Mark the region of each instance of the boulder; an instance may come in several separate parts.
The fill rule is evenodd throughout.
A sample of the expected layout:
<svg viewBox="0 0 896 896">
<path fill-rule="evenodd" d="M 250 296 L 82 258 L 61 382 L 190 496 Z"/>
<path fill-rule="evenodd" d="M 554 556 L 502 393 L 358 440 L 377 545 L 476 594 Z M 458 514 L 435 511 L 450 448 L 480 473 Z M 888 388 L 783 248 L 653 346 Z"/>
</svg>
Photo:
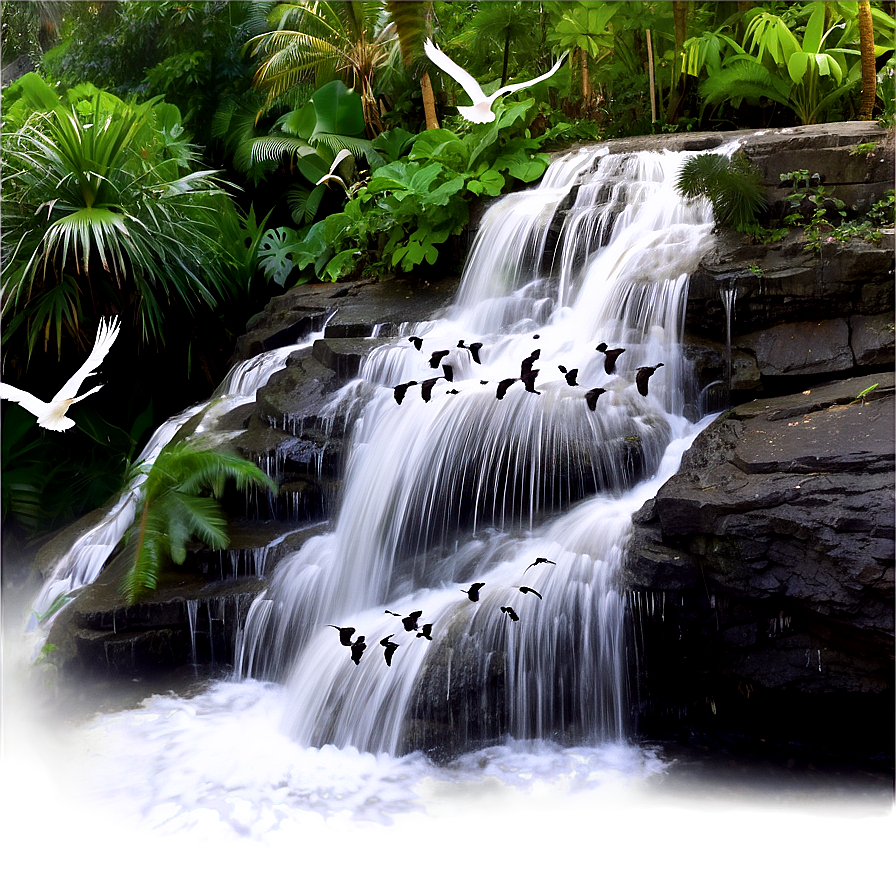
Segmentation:
<svg viewBox="0 0 896 896">
<path fill-rule="evenodd" d="M 757 400 L 734 408 L 703 431 L 683 458 L 681 468 L 636 516 L 624 576 L 632 595 L 662 592 L 666 601 L 662 624 L 655 620 L 643 660 L 654 683 L 660 676 L 654 664 L 674 668 L 675 687 L 662 684 L 660 703 L 702 708 L 701 723 L 727 727 L 756 737 L 805 739 L 870 756 L 892 752 L 894 625 L 894 375 L 890 373 L 838 381 L 793 395 Z M 846 744 L 847 727 L 854 742 Z M 824 708 L 824 723 L 816 716 Z"/>
</svg>

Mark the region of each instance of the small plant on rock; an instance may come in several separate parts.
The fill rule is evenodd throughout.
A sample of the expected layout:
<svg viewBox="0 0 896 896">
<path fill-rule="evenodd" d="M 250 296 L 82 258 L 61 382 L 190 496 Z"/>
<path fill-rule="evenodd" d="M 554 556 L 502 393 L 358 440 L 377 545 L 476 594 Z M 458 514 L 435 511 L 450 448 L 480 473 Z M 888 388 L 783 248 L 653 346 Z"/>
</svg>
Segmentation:
<svg viewBox="0 0 896 896">
<path fill-rule="evenodd" d="M 121 583 L 127 602 L 132 605 L 146 592 L 156 589 L 161 566 L 167 558 L 179 565 L 185 562 L 187 543 L 195 536 L 213 549 L 224 550 L 229 542 L 224 514 L 217 499 L 221 497 L 227 480 L 233 480 L 237 488 L 244 491 L 253 486 L 276 490 L 276 484 L 251 461 L 212 450 L 197 448 L 186 442 L 179 442 L 164 449 L 149 469 L 136 468 L 135 474 L 145 473 L 145 480 L 141 483 L 135 520 L 125 537 L 128 566 Z"/>
</svg>

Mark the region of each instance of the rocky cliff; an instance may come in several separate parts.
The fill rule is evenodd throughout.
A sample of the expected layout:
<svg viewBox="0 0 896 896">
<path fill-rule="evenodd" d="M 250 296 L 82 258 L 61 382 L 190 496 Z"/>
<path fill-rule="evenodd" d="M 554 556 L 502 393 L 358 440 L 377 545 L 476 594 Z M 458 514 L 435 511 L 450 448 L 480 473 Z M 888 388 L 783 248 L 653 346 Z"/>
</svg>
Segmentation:
<svg viewBox="0 0 896 896">
<path fill-rule="evenodd" d="M 893 538 L 894 400 L 893 229 L 878 242 L 826 243 L 812 252 L 799 231 L 769 246 L 723 231 L 691 281 L 685 338 L 706 404 L 730 408 L 704 431 L 684 458 L 681 470 L 636 517 L 625 571 L 638 663 L 633 687 L 636 721 L 645 736 L 676 736 L 689 729 L 777 742 L 799 741 L 865 757 L 892 755 L 893 707 Z M 285 368 L 227 421 L 234 448 L 276 473 L 282 484 L 276 503 L 259 505 L 231 495 L 227 506 L 236 523 L 231 552 L 194 551 L 185 567 L 168 574 L 154 597 L 132 609 L 120 605 L 114 561 L 91 589 L 61 612 L 50 633 L 55 663 L 64 673 L 147 675 L 184 662 L 235 662 L 233 632 L 278 556 L 295 548 L 327 518 L 339 489 L 342 438 L 350 405 L 334 415 L 326 406 L 336 388 L 353 377 L 371 347 L 398 336 L 404 322 L 432 319 L 451 301 L 456 283 L 408 285 L 399 281 L 299 288 L 273 300 L 238 342 L 236 361 L 325 328 L 321 340 L 292 356 Z M 612 152 L 655 147 L 706 149 L 736 138 L 760 168 L 774 202 L 782 201 L 779 173 L 803 168 L 822 174 L 827 188 L 855 208 L 868 206 L 893 187 L 893 138 L 873 124 L 857 123 L 739 134 L 678 135 L 609 143 Z M 43 564 L 75 537 L 70 530 L 44 552 Z"/>
</svg>

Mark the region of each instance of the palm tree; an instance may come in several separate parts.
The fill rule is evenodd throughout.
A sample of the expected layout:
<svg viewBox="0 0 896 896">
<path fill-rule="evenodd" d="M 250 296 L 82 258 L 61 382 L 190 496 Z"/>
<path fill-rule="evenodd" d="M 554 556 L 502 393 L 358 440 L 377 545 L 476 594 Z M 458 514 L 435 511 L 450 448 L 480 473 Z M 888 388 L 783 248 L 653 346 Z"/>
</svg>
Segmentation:
<svg viewBox="0 0 896 896">
<path fill-rule="evenodd" d="M 227 480 L 233 480 L 238 490 L 260 487 L 276 491 L 276 484 L 251 462 L 243 458 L 193 446 L 185 441 L 166 447 L 148 470 L 135 469 L 135 474 L 146 472 L 141 486 L 135 520 L 125 537 L 128 566 L 121 583 L 128 603 L 135 603 L 144 592 L 155 589 L 162 565 L 167 558 L 179 565 L 185 562 L 187 543 L 196 536 L 213 549 L 224 550 L 229 542 L 226 530 L 226 519 L 218 501 Z"/>
<path fill-rule="evenodd" d="M 862 97 L 860 109 L 858 115 L 858 120 L 871 120 L 876 96 L 876 72 L 873 23 L 870 0 L 861 0 L 858 4 L 858 22 L 860 42 L 862 90 Z"/>
<path fill-rule="evenodd" d="M 395 27 L 400 44 L 403 62 L 409 68 L 420 63 L 425 57 L 422 47 L 425 38 L 429 36 L 429 21 L 432 15 L 432 0 L 387 0 L 385 5 Z M 439 125 L 435 107 L 435 100 L 429 71 L 424 69 L 420 77 L 421 91 L 427 130 L 438 129 Z"/>
<path fill-rule="evenodd" d="M 35 74 L 17 80 L 8 116 L 20 115 L 22 106 L 33 109 L 19 129 L 4 128 L 2 184 L 4 203 L 3 254 L 3 338 L 5 343 L 24 326 L 29 357 L 40 339 L 46 348 L 53 335 L 61 348 L 63 329 L 81 343 L 99 315 L 115 313 L 132 320 L 143 344 L 165 342 L 166 307 L 177 304 L 191 312 L 201 303 L 212 307 L 227 290 L 225 253 L 220 249 L 217 223 L 230 202 L 211 171 L 198 170 L 198 154 L 184 139 L 178 109 L 155 101 L 136 105 L 88 86 L 71 91 L 64 101 Z"/>
<path fill-rule="evenodd" d="M 336 76 L 342 77 L 362 98 L 367 133 L 370 138 L 382 131 L 382 122 L 373 89 L 374 76 L 388 61 L 391 43 L 395 40 L 395 26 L 382 24 L 383 4 L 377 0 L 358 2 L 324 2 L 279 3 L 274 11 L 281 16 L 275 29 L 253 38 L 246 44 L 251 54 L 262 60 L 255 74 L 255 85 L 266 93 L 268 109 L 283 98 L 300 83 L 309 82 L 321 85 Z"/>
</svg>

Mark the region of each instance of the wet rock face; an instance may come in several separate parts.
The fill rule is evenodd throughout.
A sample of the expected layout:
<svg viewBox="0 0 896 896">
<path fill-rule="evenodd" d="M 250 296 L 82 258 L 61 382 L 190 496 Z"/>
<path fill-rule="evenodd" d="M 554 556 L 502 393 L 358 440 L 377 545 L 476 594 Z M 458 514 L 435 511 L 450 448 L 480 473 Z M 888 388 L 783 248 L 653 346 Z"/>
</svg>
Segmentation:
<svg viewBox="0 0 896 896">
<path fill-rule="evenodd" d="M 725 343 L 726 330 L 730 326 L 733 352 L 758 367 L 758 382 L 731 384 L 739 401 L 750 391 L 779 394 L 795 389 L 793 380 L 802 376 L 808 384 L 832 376 L 856 376 L 870 369 L 888 369 L 894 364 L 893 307 L 893 228 L 883 229 L 879 244 L 855 238 L 844 244 L 822 240 L 818 252 L 808 248 L 803 231 L 793 230 L 782 240 L 765 245 L 732 231 L 718 231 L 714 243 L 690 281 L 686 325 L 687 339 Z M 758 167 L 767 192 L 770 219 L 783 217 L 790 186 L 782 186 L 780 175 L 800 169 L 819 174 L 825 189 L 845 203 L 851 216 L 868 210 L 893 188 L 893 134 L 872 123 L 846 122 L 837 124 L 734 134 L 743 150 Z M 720 364 L 700 374 L 701 387 L 725 373 Z M 725 290 L 734 290 L 733 313 L 727 318 L 724 298 Z"/>
<path fill-rule="evenodd" d="M 787 729 L 787 714 L 805 715 L 803 732 L 794 724 L 788 736 L 838 740 L 847 722 L 859 748 L 870 755 L 893 748 L 891 736 L 894 640 L 894 380 L 893 373 L 840 381 L 776 399 L 759 399 L 734 409 L 704 430 L 684 457 L 681 469 L 637 515 L 626 568 L 627 586 L 636 593 L 662 592 L 666 601 L 665 624 L 654 629 L 653 646 L 677 633 L 679 644 L 645 652 L 644 663 L 667 662 L 680 687 L 671 702 L 713 707 L 713 724 L 761 730 Z M 826 708 L 823 723 L 806 710 L 809 705 Z M 876 384 L 864 401 L 855 397 Z"/>
</svg>

